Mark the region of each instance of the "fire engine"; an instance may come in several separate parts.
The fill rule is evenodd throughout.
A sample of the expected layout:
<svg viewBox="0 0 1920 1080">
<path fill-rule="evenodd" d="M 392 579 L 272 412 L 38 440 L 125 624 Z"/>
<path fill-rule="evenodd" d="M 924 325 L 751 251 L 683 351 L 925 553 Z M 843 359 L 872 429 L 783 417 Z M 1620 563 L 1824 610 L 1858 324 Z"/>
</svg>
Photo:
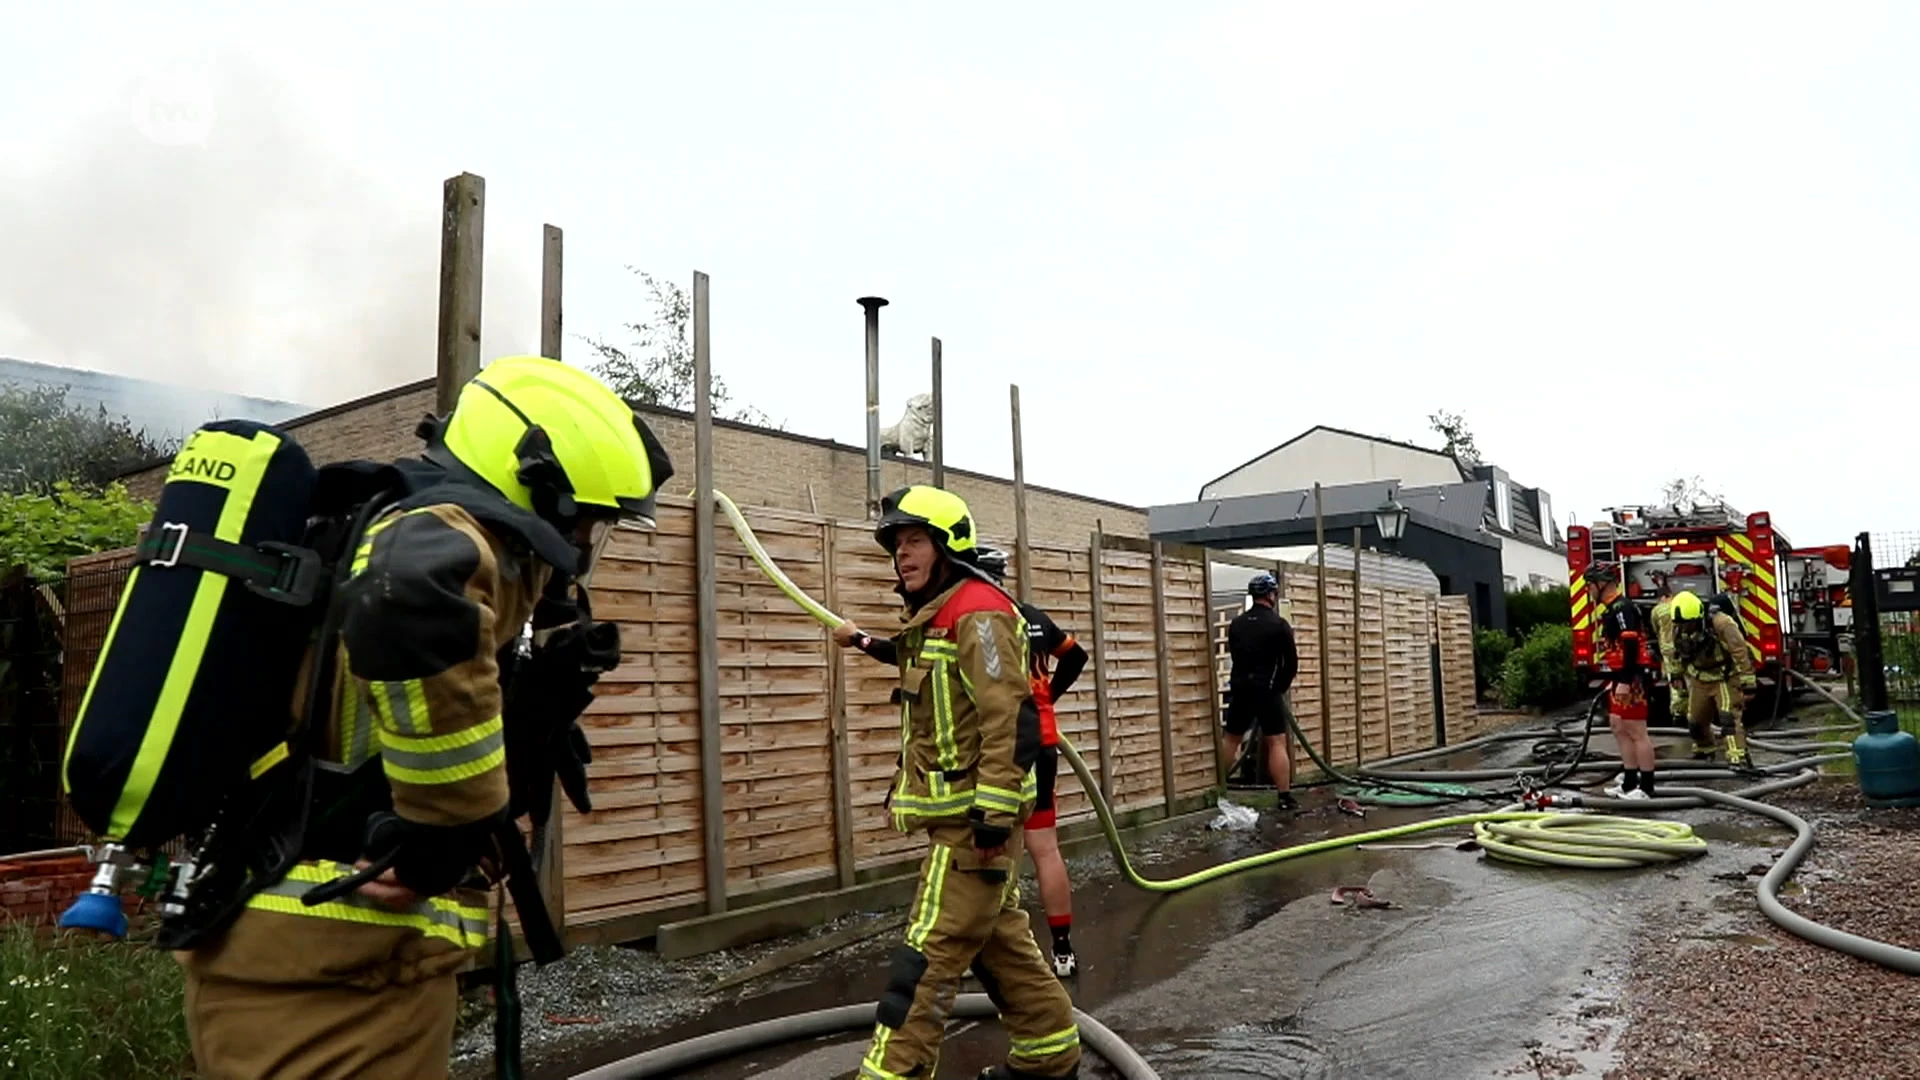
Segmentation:
<svg viewBox="0 0 1920 1080">
<path fill-rule="evenodd" d="M 1567 529 L 1574 664 L 1583 683 L 1593 684 L 1608 666 L 1598 632 L 1599 598 L 1583 579 L 1592 562 L 1619 562 L 1624 596 L 1648 613 L 1659 597 L 1661 580 L 1709 600 L 1722 592 L 1732 599 L 1762 686 L 1778 686 L 1783 666 L 1806 674 L 1836 671 L 1851 613 L 1845 588 L 1851 552 L 1845 547 L 1797 549 L 1776 529 L 1766 511 L 1743 515 L 1723 503 L 1679 507 L 1625 507 L 1608 509 L 1609 520 Z M 1656 709 L 1664 713 L 1666 694 L 1655 694 Z"/>
</svg>

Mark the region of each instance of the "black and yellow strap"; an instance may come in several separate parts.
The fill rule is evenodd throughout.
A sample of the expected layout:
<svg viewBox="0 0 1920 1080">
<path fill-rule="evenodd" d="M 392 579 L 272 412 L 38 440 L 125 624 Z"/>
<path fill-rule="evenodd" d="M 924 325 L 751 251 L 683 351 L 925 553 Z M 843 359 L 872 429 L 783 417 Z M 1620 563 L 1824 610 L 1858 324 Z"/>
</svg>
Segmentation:
<svg viewBox="0 0 1920 1080">
<path fill-rule="evenodd" d="M 231 542 L 178 522 L 161 523 L 135 550 L 142 564 L 160 568 L 187 566 L 222 575 L 242 582 L 249 590 L 267 598 L 299 607 L 313 602 L 324 568 L 317 552 L 291 545 L 271 543 L 253 545 Z"/>
</svg>

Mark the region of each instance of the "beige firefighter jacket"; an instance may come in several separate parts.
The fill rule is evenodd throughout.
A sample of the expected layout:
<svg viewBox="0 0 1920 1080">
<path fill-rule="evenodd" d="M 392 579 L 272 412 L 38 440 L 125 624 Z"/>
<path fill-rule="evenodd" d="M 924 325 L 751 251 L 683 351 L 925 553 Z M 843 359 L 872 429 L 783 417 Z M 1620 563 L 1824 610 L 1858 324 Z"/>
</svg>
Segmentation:
<svg viewBox="0 0 1920 1080">
<path fill-rule="evenodd" d="M 1027 630 L 1014 604 L 997 588 L 968 577 L 911 614 L 895 639 L 900 676 L 901 766 L 890 796 L 893 825 L 901 832 L 974 822 L 1016 830 L 1030 814 L 1036 793 L 1033 765 L 1040 751 L 1040 721 L 1028 677 Z"/>
</svg>

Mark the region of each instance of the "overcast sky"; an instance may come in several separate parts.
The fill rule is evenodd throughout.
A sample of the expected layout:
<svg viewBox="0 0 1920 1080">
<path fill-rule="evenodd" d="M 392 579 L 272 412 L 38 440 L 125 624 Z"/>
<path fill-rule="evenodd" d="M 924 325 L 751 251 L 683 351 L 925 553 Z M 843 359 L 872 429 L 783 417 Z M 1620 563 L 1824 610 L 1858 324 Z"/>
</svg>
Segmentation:
<svg viewBox="0 0 1920 1080">
<path fill-rule="evenodd" d="M 950 464 L 1004 474 L 1010 469 L 1006 386 L 1021 384 L 1030 481 L 1138 504 L 1189 500 L 1201 483 L 1318 422 L 1432 444 L 1425 417 L 1439 407 L 1464 413 L 1489 459 L 1552 493 L 1561 517 L 1653 497 L 1666 477 L 1696 472 L 1745 510 L 1769 509 L 1798 544 L 1842 542 L 1863 528 L 1920 528 L 1912 487 L 1920 254 L 1920 37 L 1914 5 L 986 3 L 936 14 L 932 4 L 765 3 L 193 5 L 191 15 L 81 2 L 10 9 L 0 103 L 0 353 L 326 405 L 432 372 L 441 180 L 467 169 L 488 180 L 486 353 L 536 350 L 540 224 L 566 229 L 567 331 L 611 335 L 644 310 L 628 264 L 681 280 L 712 274 L 714 365 L 738 395 L 798 432 L 863 442 L 861 295 L 881 294 L 884 419 L 926 387 L 929 336 L 945 341 Z"/>
</svg>

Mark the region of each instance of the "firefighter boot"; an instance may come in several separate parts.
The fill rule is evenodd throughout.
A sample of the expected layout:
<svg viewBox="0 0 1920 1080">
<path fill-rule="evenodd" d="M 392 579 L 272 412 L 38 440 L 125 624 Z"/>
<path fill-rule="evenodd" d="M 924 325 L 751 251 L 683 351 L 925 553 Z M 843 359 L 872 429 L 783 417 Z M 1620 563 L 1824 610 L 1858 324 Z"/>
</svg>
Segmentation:
<svg viewBox="0 0 1920 1080">
<path fill-rule="evenodd" d="M 1004 1064 L 983 1069 L 976 1080 L 1056 1080 L 1051 1077 L 1044 1077 L 1036 1073 L 1032 1073 Z M 1077 1065 L 1073 1071 L 1065 1076 L 1078 1077 Z"/>
</svg>

